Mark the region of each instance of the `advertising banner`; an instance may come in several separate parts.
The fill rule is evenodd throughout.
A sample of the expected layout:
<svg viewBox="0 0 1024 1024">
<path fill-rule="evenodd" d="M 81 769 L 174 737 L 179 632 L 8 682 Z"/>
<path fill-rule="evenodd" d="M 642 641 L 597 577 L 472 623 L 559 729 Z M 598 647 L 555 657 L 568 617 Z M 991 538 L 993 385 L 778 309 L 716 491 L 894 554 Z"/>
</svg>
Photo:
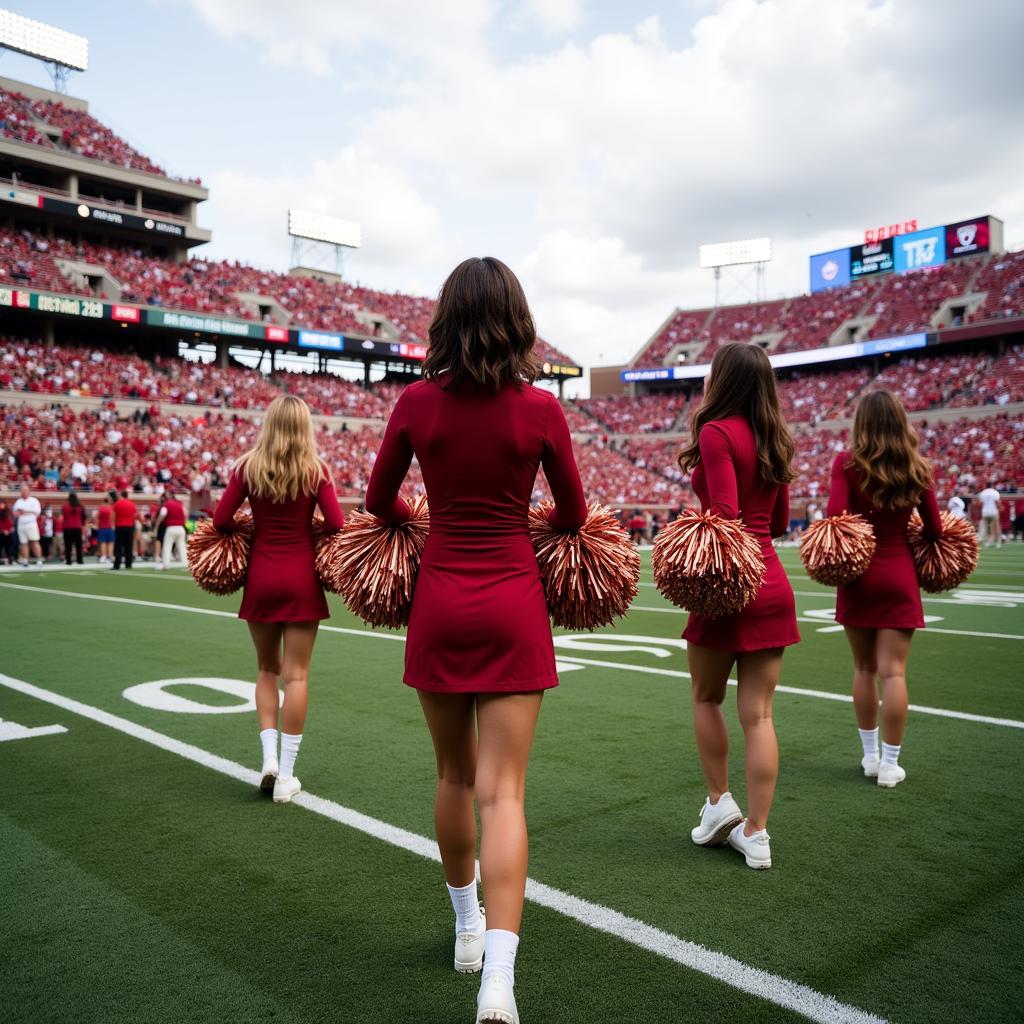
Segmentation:
<svg viewBox="0 0 1024 1024">
<path fill-rule="evenodd" d="M 185 225 L 143 216 L 128 210 L 111 210 L 85 203 L 76 203 L 46 196 L 42 198 L 41 206 L 44 210 L 69 216 L 77 216 L 95 222 L 111 226 L 122 227 L 176 237 L 185 237 Z"/>
<path fill-rule="evenodd" d="M 264 334 L 265 340 L 280 343 L 287 343 L 289 340 L 289 328 L 275 325 L 266 325 L 264 329 Z"/>
<path fill-rule="evenodd" d="M 810 256 L 810 292 L 814 293 L 828 288 L 844 286 L 850 283 L 850 248 L 846 248 Z"/>
<path fill-rule="evenodd" d="M 621 380 L 628 382 L 639 381 L 667 380 L 673 378 L 673 372 L 672 368 L 666 367 L 661 368 L 635 369 L 621 371 Z"/>
<path fill-rule="evenodd" d="M 852 247 L 850 251 L 850 275 L 852 281 L 867 276 L 892 271 L 894 267 L 894 247 L 892 238 L 886 238 L 871 244 L 860 245 Z"/>
<path fill-rule="evenodd" d="M 895 270 L 899 273 L 941 265 L 946 261 L 946 230 L 943 225 L 898 236 L 893 240 L 894 248 Z"/>
<path fill-rule="evenodd" d="M 300 348 L 331 351 L 342 351 L 345 346 L 345 339 L 340 335 L 308 330 L 299 330 L 297 338 L 297 343 Z"/>
<path fill-rule="evenodd" d="M 988 252 L 991 244 L 989 218 L 983 217 L 946 226 L 946 253 L 949 258 L 969 256 L 980 253 Z"/>
<path fill-rule="evenodd" d="M 110 318 L 122 322 L 137 323 L 141 323 L 141 311 L 138 307 L 114 304 L 108 307 Z"/>
<path fill-rule="evenodd" d="M 235 337 L 264 339 L 264 325 L 226 319 L 205 315 L 147 309 L 145 315 L 145 322 L 151 326 L 180 329 L 185 331 L 228 335 Z"/>
</svg>

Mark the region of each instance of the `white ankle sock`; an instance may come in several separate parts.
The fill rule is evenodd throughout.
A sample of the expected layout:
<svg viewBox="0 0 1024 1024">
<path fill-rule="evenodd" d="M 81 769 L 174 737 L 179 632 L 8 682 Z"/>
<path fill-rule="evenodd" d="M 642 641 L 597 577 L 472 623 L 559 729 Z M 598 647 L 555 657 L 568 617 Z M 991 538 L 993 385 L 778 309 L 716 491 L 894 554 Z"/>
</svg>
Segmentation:
<svg viewBox="0 0 1024 1024">
<path fill-rule="evenodd" d="M 509 931 L 498 929 L 486 929 L 485 934 L 485 946 L 483 971 L 481 980 L 483 984 L 490 974 L 499 973 L 505 977 L 510 986 L 514 986 L 514 968 L 519 936 Z"/>
<path fill-rule="evenodd" d="M 302 738 L 302 734 L 289 734 L 281 732 L 281 751 L 279 771 L 279 778 L 286 779 L 292 777 L 296 758 Z"/>
<path fill-rule="evenodd" d="M 879 755 L 878 742 L 879 744 L 879 730 L 877 727 L 871 730 L 858 729 L 863 748 L 864 757 L 870 757 L 877 758 Z"/>
<path fill-rule="evenodd" d="M 464 887 L 454 887 L 447 885 L 448 890 L 456 916 L 456 934 L 463 934 L 467 933 L 478 934 L 483 930 L 483 919 L 480 913 L 476 879 Z"/>
<path fill-rule="evenodd" d="M 278 755 L 278 733 L 276 729 L 264 729 L 259 732 L 264 762 L 272 758 L 276 759 Z"/>
<path fill-rule="evenodd" d="M 882 748 L 881 763 L 887 765 L 897 765 L 899 756 L 901 749 L 901 745 L 893 745 L 882 742 Z"/>
</svg>

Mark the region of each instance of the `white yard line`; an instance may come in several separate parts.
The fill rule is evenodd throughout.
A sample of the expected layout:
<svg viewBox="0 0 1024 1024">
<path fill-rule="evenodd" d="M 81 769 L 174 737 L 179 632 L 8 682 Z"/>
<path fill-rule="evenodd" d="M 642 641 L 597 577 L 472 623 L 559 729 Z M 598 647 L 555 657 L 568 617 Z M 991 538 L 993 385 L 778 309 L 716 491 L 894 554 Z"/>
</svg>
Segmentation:
<svg viewBox="0 0 1024 1024">
<path fill-rule="evenodd" d="M 793 1011 L 822 1024 L 885 1024 L 885 1020 L 793 981 L 747 965 L 727 955 L 666 932 L 637 919 L 528 878 L 526 888 L 527 899 L 586 926 L 612 936 L 747 993 Z M 0 673 L 0 685 L 98 723 L 230 777 L 249 786 L 258 786 L 260 774 L 232 761 L 110 713 Z M 302 792 L 291 800 L 296 805 L 415 855 L 437 862 L 441 861 L 435 841 L 308 792 Z"/>
<path fill-rule="evenodd" d="M 51 588 L 36 587 L 0 582 L 0 588 L 37 592 L 59 596 L 198 614 L 237 620 L 237 615 L 231 612 L 170 603 L 105 595 L 88 594 Z M 614 669 L 622 671 L 678 678 L 691 678 L 687 672 L 609 661 L 579 658 L 557 649 L 557 660 L 575 664 Z M 926 706 L 911 705 L 910 709 L 919 713 L 992 725 L 1024 729 L 1024 722 Z M 321 624 L 321 631 L 361 637 L 405 642 L 405 635 L 393 632 L 339 627 Z M 848 695 L 816 690 L 778 685 L 777 692 L 850 703 L 853 699 Z M 735 685 L 735 681 L 729 680 L 730 684 Z"/>
</svg>

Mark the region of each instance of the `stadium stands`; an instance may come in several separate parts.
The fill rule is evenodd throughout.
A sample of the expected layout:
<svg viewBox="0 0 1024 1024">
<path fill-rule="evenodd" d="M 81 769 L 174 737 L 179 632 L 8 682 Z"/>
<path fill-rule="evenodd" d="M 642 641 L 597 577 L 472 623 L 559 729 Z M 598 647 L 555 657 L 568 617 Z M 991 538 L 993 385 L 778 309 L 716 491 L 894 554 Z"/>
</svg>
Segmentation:
<svg viewBox="0 0 1024 1024">
<path fill-rule="evenodd" d="M 1024 316 L 1024 251 L 995 256 L 983 267 L 973 285 L 973 292 L 984 292 L 986 297 L 980 308 L 968 317 L 969 323 L 1005 317 Z"/>
<path fill-rule="evenodd" d="M 878 315 L 867 336 L 873 338 L 891 337 L 933 329 L 937 326 L 950 326 L 950 324 L 933 324 L 932 320 L 944 301 L 964 294 L 971 278 L 983 264 L 977 259 L 967 259 L 909 273 L 887 275 L 869 303 L 869 311 Z"/>
<path fill-rule="evenodd" d="M 639 395 L 635 397 L 624 396 L 594 397 L 577 401 L 578 408 L 602 425 L 606 431 L 614 433 L 657 433 L 675 429 L 685 416 L 688 402 L 683 392 L 659 392 Z"/>
</svg>

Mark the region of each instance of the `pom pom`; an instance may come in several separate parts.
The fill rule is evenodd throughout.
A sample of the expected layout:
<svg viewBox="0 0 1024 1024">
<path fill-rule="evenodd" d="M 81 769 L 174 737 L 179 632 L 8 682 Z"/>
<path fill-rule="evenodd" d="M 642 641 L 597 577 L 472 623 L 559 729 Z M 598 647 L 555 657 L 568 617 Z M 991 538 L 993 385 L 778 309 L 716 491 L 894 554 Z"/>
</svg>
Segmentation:
<svg viewBox="0 0 1024 1024">
<path fill-rule="evenodd" d="M 917 512 L 913 514 L 908 526 L 908 537 L 920 585 L 928 593 L 941 593 L 955 588 L 965 582 L 977 566 L 979 554 L 979 548 L 973 525 L 965 518 L 956 518 L 949 511 L 941 513 L 942 535 L 937 541 L 927 541 L 923 535 L 923 524 Z"/>
<path fill-rule="evenodd" d="M 726 519 L 714 513 L 685 510 L 679 518 L 659 531 L 653 547 L 652 562 L 655 583 L 660 592 L 672 603 L 701 616 L 713 619 L 738 613 L 754 598 L 764 578 L 765 566 L 758 542 L 739 521 Z"/>
<path fill-rule="evenodd" d="M 235 592 L 243 585 L 248 567 L 253 535 L 253 524 L 251 516 L 235 517 L 233 531 L 227 534 L 217 530 L 210 519 L 200 521 L 187 543 L 187 559 L 190 572 L 201 589 L 214 594 L 224 595 Z"/>
<path fill-rule="evenodd" d="M 418 496 L 409 502 L 410 518 L 403 524 L 392 526 L 365 512 L 354 512 L 348 517 L 342 530 L 319 537 L 316 553 L 316 570 L 325 589 L 340 595 L 349 609 L 363 621 L 375 627 L 399 628 L 408 624 L 415 581 L 429 529 L 429 516 L 426 498 Z"/>
<path fill-rule="evenodd" d="M 811 579 L 824 585 L 837 586 L 851 583 L 865 572 L 875 552 L 876 544 L 872 525 L 859 514 L 843 514 L 821 519 L 811 524 L 801 538 L 799 553 L 802 561 Z"/>
<path fill-rule="evenodd" d="M 546 501 L 529 511 L 528 526 L 539 566 L 548 609 L 555 626 L 573 630 L 593 630 L 625 615 L 638 592 L 640 555 L 609 508 L 597 504 L 589 505 L 586 519 L 577 531 L 557 531 L 546 518 L 554 503 Z"/>
</svg>

